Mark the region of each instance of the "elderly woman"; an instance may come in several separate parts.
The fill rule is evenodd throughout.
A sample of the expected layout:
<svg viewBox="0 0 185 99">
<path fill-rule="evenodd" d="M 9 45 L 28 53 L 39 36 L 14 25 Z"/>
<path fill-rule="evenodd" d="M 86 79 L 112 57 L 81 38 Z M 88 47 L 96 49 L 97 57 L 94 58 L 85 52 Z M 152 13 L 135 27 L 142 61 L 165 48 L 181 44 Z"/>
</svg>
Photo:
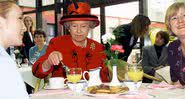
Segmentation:
<svg viewBox="0 0 185 99">
<path fill-rule="evenodd" d="M 45 53 L 47 46 L 46 41 L 45 43 L 46 39 L 46 35 L 44 31 L 40 30 L 35 30 L 34 34 L 34 38 L 35 46 L 34 46 L 29 49 L 29 62 L 30 60 L 31 64 L 34 64 L 37 59 L 38 61 L 38 58 L 44 54 L 45 54 Z"/>
<path fill-rule="evenodd" d="M 22 43 L 23 33 L 26 29 L 22 19 L 22 10 L 17 6 L 15 1 L 13 0 L 1 0 L 0 3 L 0 25 L 1 23 L 0 30 L 0 67 L 1 65 L 0 74 L 0 79 L 1 77 L 0 86 L 0 90 L 1 94 L 0 95 L 0 99 L 29 99 L 28 92 L 27 94 L 26 89 L 24 83 L 20 74 L 17 70 L 17 65 L 15 61 L 10 57 L 6 51 L 6 47 L 7 48 L 11 46 L 20 46 Z"/>
<path fill-rule="evenodd" d="M 70 34 L 70 35 L 61 36 L 51 39 L 47 49 L 46 48 L 46 53 L 37 60 L 33 66 L 33 67 L 32 71 L 35 76 L 39 78 L 43 78 L 47 76 L 48 76 L 51 72 L 53 77 L 59 76 L 63 77 L 67 77 L 66 76 L 65 72 L 60 63 L 61 61 L 67 66 L 70 68 L 74 67 L 78 67 L 82 68 L 82 71 L 93 69 L 98 67 L 102 67 L 100 74 L 101 78 L 104 82 L 108 81 L 108 69 L 104 66 L 104 61 L 106 57 L 103 52 L 104 48 L 101 44 L 91 39 L 87 38 L 87 36 L 90 30 L 99 25 L 99 22 L 97 16 L 91 15 L 90 14 L 90 6 L 86 3 L 82 2 L 78 2 L 77 4 L 77 8 L 72 4 L 68 6 L 68 15 L 62 17 L 60 23 L 65 26 L 66 26 Z"/>
<path fill-rule="evenodd" d="M 169 59 L 168 60 L 170 67 L 170 71 L 171 79 L 174 83 L 176 85 L 180 85 L 182 88 L 185 84 L 185 3 L 181 2 L 177 2 L 177 3 L 172 4 L 167 10 L 165 18 L 165 23 L 167 27 L 171 34 L 177 37 L 178 39 L 169 44 L 168 51 L 168 55 Z"/>
</svg>

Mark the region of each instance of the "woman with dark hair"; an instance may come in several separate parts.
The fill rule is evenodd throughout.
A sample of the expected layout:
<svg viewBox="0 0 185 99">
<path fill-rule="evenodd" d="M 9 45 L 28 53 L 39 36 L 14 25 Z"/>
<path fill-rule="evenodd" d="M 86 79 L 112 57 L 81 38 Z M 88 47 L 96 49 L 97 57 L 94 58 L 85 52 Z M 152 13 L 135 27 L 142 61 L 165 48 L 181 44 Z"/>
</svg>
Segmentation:
<svg viewBox="0 0 185 99">
<path fill-rule="evenodd" d="M 121 58 L 126 61 L 127 61 L 128 58 L 134 46 L 135 46 L 137 41 L 139 37 L 143 37 L 146 33 L 147 34 L 149 27 L 150 23 L 151 23 L 149 18 L 146 16 L 142 15 L 139 15 L 135 16 L 131 23 L 118 26 L 113 32 L 116 37 L 116 41 L 122 45 L 124 50 L 126 51 L 123 53 L 119 53 L 119 58 Z"/>
<path fill-rule="evenodd" d="M 155 41 L 154 45 L 150 46 L 147 46 L 143 47 L 142 64 L 144 71 L 144 73 L 154 76 L 156 70 L 162 68 L 164 66 L 168 65 L 168 60 L 167 62 L 168 57 L 168 53 L 166 44 L 169 42 L 169 34 L 167 32 L 163 31 L 158 31 L 160 32 L 157 32 Z M 152 83 L 152 80 L 145 78 L 143 78 L 143 82 L 150 83 Z"/>
<path fill-rule="evenodd" d="M 46 42 L 46 35 L 44 31 L 40 30 L 35 30 L 34 34 L 34 38 L 35 46 L 31 47 L 29 50 L 29 62 L 30 60 L 31 64 L 34 64 L 38 58 L 44 54 L 45 54 L 45 53 L 47 46 L 45 40 Z"/>
</svg>

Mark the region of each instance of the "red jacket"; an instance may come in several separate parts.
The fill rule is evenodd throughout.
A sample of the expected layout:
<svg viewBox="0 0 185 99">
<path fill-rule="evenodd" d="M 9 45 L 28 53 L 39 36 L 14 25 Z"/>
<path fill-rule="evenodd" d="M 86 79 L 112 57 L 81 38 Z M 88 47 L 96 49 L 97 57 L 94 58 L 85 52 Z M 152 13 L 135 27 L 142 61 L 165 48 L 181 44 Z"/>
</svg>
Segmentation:
<svg viewBox="0 0 185 99">
<path fill-rule="evenodd" d="M 50 70 L 46 72 L 43 72 L 42 67 L 43 62 L 47 59 L 50 53 L 54 51 L 58 51 L 62 53 L 63 57 L 63 63 L 70 68 L 75 67 L 81 67 L 82 69 L 82 71 L 84 71 L 98 67 L 102 67 L 100 74 L 101 78 L 103 82 L 107 82 L 108 80 L 108 70 L 105 65 L 104 62 L 105 58 L 106 60 L 106 55 L 103 53 L 104 47 L 99 43 L 93 40 L 89 39 L 87 39 L 87 44 L 86 48 L 82 48 L 74 45 L 74 44 L 71 39 L 71 36 L 67 35 L 63 36 L 61 36 L 51 39 L 51 40 L 47 49 L 45 55 L 41 56 L 35 63 L 32 68 L 32 71 L 35 76 L 39 78 L 43 78 L 47 76 L 48 74 L 52 72 L 52 77 L 63 76 L 61 77 L 66 77 L 65 73 L 62 67 L 63 66 L 52 66 Z"/>
</svg>

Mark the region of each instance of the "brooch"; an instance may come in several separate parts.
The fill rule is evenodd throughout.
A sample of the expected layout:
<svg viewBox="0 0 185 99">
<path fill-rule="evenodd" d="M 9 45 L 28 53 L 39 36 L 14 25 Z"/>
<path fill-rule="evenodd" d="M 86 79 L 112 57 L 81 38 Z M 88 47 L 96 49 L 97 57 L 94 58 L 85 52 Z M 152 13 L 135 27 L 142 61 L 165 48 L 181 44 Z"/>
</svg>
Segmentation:
<svg viewBox="0 0 185 99">
<path fill-rule="evenodd" d="M 90 48 L 90 49 L 95 50 L 95 43 L 91 43 Z"/>
</svg>

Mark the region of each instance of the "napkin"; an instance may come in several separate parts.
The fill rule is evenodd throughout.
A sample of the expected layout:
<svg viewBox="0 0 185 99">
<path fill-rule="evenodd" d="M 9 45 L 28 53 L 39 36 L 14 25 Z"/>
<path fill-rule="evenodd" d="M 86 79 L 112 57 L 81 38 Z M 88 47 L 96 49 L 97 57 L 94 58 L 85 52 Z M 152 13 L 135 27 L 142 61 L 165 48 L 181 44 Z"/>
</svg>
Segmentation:
<svg viewBox="0 0 185 99">
<path fill-rule="evenodd" d="M 117 97 L 119 99 L 150 99 L 152 97 L 153 98 L 156 96 L 150 95 L 145 91 L 143 90 L 139 90 L 134 92 L 129 92 L 126 94 L 122 94 Z"/>
<path fill-rule="evenodd" d="M 154 89 L 175 89 L 177 87 L 173 85 L 171 85 L 169 84 L 163 81 L 164 82 L 162 82 L 158 84 L 151 84 L 147 87 L 149 88 Z"/>
</svg>

